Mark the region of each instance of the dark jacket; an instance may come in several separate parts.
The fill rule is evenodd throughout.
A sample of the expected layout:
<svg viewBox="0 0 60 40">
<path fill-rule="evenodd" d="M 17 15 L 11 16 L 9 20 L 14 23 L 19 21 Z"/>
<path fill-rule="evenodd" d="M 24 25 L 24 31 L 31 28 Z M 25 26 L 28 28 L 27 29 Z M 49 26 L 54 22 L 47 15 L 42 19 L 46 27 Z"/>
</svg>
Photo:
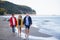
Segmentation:
<svg viewBox="0 0 60 40">
<path fill-rule="evenodd" d="M 28 18 L 29 25 L 33 24 L 32 23 L 32 20 L 30 16 Z M 24 26 L 26 23 L 26 16 L 23 21 Z"/>
</svg>

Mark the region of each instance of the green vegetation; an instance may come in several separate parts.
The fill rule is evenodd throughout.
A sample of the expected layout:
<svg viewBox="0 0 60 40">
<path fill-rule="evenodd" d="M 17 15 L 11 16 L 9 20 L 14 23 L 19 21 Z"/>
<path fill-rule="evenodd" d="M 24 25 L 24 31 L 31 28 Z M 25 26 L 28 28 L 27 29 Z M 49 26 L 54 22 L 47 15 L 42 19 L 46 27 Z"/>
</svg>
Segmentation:
<svg viewBox="0 0 60 40">
<path fill-rule="evenodd" d="M 5 11 L 7 14 L 13 14 L 11 13 L 20 14 L 26 14 L 28 12 L 30 14 L 36 14 L 36 11 L 31 8 L 27 6 L 21 5 L 17 5 L 7 1 L 0 1 L 0 16 L 2 13 L 3 15 Z"/>
<path fill-rule="evenodd" d="M 0 8 L 0 15 L 4 15 L 6 12 L 7 11 L 3 8 Z"/>
</svg>

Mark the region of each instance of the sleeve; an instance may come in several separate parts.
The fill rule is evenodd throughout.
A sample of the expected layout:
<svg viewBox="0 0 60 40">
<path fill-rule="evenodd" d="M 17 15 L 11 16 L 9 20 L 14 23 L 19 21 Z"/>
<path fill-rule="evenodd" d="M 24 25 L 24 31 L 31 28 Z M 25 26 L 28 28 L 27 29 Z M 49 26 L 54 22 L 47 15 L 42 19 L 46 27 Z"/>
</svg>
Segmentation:
<svg viewBox="0 0 60 40">
<path fill-rule="evenodd" d="M 30 16 L 31 23 L 32 25 L 32 18 Z"/>
<path fill-rule="evenodd" d="M 23 24 L 25 24 L 25 17 L 23 20 Z"/>
<path fill-rule="evenodd" d="M 17 19 L 15 17 L 16 23 L 16 27 L 17 25 Z"/>
<path fill-rule="evenodd" d="M 17 18 L 17 23 L 16 27 L 18 28 L 18 20 Z"/>
</svg>

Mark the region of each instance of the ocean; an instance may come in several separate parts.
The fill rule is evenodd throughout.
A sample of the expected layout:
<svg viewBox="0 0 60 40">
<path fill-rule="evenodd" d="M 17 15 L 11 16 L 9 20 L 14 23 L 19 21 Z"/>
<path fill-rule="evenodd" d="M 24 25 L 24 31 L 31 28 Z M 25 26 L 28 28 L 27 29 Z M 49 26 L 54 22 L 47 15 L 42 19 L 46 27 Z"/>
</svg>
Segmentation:
<svg viewBox="0 0 60 40">
<path fill-rule="evenodd" d="M 32 16 L 30 15 L 32 19 L 32 27 L 34 27 L 40 30 L 37 31 L 39 32 L 47 34 L 52 35 L 56 38 L 59 39 L 60 39 L 60 16 L 40 16 L 34 15 Z M 12 16 L 1 16 L 7 18 L 7 20 Z M 15 15 L 16 18 L 18 18 L 18 15 Z M 25 16 L 26 15 L 22 15 L 23 19 Z"/>
<path fill-rule="evenodd" d="M 33 18 L 32 16 L 34 26 L 36 26 L 39 30 L 39 32 L 45 33 L 51 35 L 52 35 L 57 38 L 60 39 L 60 16 L 34 16 Z"/>
</svg>

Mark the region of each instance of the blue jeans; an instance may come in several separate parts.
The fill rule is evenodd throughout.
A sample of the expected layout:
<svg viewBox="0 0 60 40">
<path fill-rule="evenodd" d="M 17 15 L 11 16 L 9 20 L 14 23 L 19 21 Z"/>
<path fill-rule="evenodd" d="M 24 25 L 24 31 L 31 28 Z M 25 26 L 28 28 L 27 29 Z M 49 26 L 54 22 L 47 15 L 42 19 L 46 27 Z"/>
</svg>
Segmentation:
<svg viewBox="0 0 60 40">
<path fill-rule="evenodd" d="M 15 26 L 12 26 L 12 32 L 15 33 Z"/>
</svg>

